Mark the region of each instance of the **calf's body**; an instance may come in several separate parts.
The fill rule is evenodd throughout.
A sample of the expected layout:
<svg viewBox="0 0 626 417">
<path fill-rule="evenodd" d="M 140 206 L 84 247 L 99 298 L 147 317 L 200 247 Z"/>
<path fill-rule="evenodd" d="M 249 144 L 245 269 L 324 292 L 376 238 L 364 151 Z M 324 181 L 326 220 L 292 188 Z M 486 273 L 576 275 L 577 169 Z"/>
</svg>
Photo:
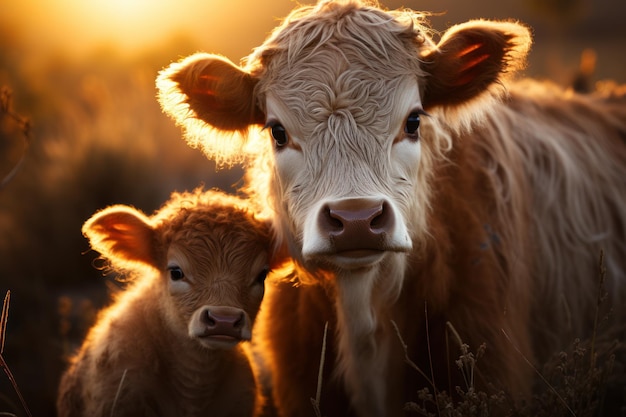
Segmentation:
<svg viewBox="0 0 626 417">
<path fill-rule="evenodd" d="M 252 328 L 264 291 L 264 280 L 270 266 L 271 236 L 268 223 L 258 219 L 243 200 L 217 192 L 177 193 L 151 218 L 128 206 L 114 206 L 97 213 L 85 225 L 83 230 L 94 248 L 115 267 L 132 271 L 128 287 L 119 294 L 113 304 L 102 312 L 61 380 L 58 401 L 59 416 L 251 416 L 256 404 L 256 382 L 247 353 L 240 342 L 250 340 Z"/>
</svg>

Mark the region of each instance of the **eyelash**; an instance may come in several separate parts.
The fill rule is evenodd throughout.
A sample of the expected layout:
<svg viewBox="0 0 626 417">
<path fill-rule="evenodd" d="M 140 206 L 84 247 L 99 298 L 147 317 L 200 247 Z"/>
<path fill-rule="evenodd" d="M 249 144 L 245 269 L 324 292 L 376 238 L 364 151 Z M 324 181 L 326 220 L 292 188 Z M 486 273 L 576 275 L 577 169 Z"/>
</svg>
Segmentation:
<svg viewBox="0 0 626 417">
<path fill-rule="evenodd" d="M 179 281 L 184 279 L 185 275 L 181 268 L 177 266 L 170 266 L 172 267 L 168 267 L 169 274 L 172 281 Z"/>
<path fill-rule="evenodd" d="M 283 125 L 276 121 L 269 121 L 264 127 L 264 129 L 270 128 L 270 133 L 274 141 L 276 148 L 281 148 L 285 146 L 289 143 L 289 137 Z"/>
<path fill-rule="evenodd" d="M 408 137 L 415 140 L 419 140 L 419 128 L 421 124 L 421 116 L 428 116 L 428 114 L 420 109 L 418 109 L 411 112 L 407 117 L 405 121 L 404 132 Z"/>
</svg>

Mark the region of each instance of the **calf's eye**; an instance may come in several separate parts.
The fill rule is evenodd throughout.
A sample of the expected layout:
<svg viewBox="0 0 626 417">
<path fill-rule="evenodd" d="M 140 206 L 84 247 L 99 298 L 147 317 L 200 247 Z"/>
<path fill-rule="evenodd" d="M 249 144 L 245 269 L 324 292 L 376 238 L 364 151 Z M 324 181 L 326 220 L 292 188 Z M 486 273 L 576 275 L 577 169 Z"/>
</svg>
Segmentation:
<svg viewBox="0 0 626 417">
<path fill-rule="evenodd" d="M 255 283 L 263 284 L 269 272 L 269 268 L 267 267 L 265 267 L 257 276 L 255 279 Z"/>
<path fill-rule="evenodd" d="M 288 142 L 288 136 L 286 131 L 284 127 L 278 123 L 269 125 L 272 137 L 274 140 L 276 147 L 281 147 L 285 146 Z"/>
<path fill-rule="evenodd" d="M 420 113 L 416 112 L 412 112 L 407 118 L 404 130 L 407 134 L 411 135 L 415 135 L 419 127 L 420 123 Z"/>
<path fill-rule="evenodd" d="M 180 267 L 174 266 L 170 266 L 172 267 L 168 267 L 169 274 L 172 281 L 177 281 L 181 280 L 185 277 L 184 273 Z"/>
</svg>

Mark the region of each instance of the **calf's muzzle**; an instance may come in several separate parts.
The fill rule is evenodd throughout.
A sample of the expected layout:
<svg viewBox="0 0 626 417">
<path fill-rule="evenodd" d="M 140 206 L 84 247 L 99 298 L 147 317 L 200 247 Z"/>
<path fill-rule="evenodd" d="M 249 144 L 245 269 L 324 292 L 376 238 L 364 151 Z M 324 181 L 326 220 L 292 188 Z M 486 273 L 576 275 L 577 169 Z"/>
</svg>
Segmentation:
<svg viewBox="0 0 626 417">
<path fill-rule="evenodd" d="M 202 309 L 199 316 L 199 320 L 202 329 L 199 337 L 230 337 L 238 340 L 249 339 L 249 324 L 245 312 L 238 308 L 222 306 L 207 306 Z"/>
</svg>

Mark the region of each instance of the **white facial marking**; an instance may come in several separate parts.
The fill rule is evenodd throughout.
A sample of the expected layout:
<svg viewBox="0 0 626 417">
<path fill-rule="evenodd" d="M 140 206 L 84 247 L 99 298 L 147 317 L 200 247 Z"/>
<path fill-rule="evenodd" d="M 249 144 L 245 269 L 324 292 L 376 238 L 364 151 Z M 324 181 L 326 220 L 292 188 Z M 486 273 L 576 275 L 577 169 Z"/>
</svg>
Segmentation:
<svg viewBox="0 0 626 417">
<path fill-rule="evenodd" d="M 381 142 L 376 136 L 356 136 L 357 140 L 372 140 L 370 153 L 374 151 L 374 156 L 366 154 L 367 149 L 362 142 L 356 148 L 340 144 L 344 136 L 323 135 L 324 129 L 331 129 L 322 122 L 315 131 L 323 133 L 314 135 L 299 131 L 295 115 L 276 96 L 268 95 L 266 103 L 268 120 L 279 121 L 289 135 L 290 146 L 278 147 L 274 153 L 277 175 L 287 213 L 296 229 L 292 231 L 301 246 L 301 253 L 304 260 L 322 260 L 343 269 L 350 270 L 372 266 L 380 262 L 386 252 L 408 252 L 413 247 L 406 220 L 412 213 L 406 212 L 411 206 L 410 198 L 417 180 L 421 146 L 419 138 L 419 128 L 416 135 L 404 133 L 408 117 L 411 113 L 422 112 L 417 83 L 407 81 L 394 100 L 397 111 L 392 114 L 388 125 L 394 127 Z M 353 250 L 336 250 L 332 238 L 319 227 L 320 212 L 327 206 L 350 199 L 379 199 L 392 219 L 389 228 L 385 230 L 378 245 L 360 247 L 357 238 Z M 338 158 L 336 152 L 349 151 Z M 368 126 L 357 126 L 367 132 Z M 320 172 L 308 172 L 315 168 Z M 346 137 L 345 141 L 356 139 Z"/>
</svg>

